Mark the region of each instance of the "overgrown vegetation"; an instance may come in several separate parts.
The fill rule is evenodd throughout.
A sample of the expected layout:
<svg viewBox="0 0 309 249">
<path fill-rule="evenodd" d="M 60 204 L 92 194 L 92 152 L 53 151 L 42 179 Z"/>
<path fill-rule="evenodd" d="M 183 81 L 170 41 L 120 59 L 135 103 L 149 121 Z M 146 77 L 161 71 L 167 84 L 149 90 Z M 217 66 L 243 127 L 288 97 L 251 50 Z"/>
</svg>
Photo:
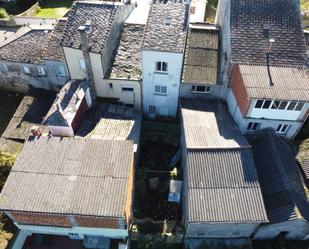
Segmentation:
<svg viewBox="0 0 309 249">
<path fill-rule="evenodd" d="M 0 249 L 4 249 L 7 248 L 9 242 L 13 237 L 16 229 L 12 222 L 4 213 L 0 212 Z M 0 150 L 0 191 L 1 191 L 10 172 L 11 168 L 14 164 L 16 159 L 16 156 L 8 153 L 2 152 Z"/>
<path fill-rule="evenodd" d="M 9 18 L 9 15 L 4 8 L 0 8 L 0 18 L 6 18 L 4 19 Z"/>
<path fill-rule="evenodd" d="M 73 0 L 60 0 L 62 1 L 56 0 L 40 0 L 39 3 L 40 8 L 37 14 L 36 13 L 36 17 L 58 18 L 62 17 L 67 13 L 71 6 L 73 2 Z"/>
</svg>

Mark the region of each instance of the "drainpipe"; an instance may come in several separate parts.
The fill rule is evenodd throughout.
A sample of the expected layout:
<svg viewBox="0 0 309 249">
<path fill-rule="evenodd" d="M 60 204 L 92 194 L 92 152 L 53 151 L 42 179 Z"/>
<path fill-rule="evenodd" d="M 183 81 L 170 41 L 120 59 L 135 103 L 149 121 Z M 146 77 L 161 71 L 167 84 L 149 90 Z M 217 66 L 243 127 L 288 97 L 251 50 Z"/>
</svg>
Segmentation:
<svg viewBox="0 0 309 249">
<path fill-rule="evenodd" d="M 81 50 L 82 50 L 86 68 L 87 78 L 88 83 L 90 88 L 90 94 L 93 102 L 95 100 L 97 96 L 96 89 L 95 87 L 93 74 L 90 57 L 89 50 L 90 52 L 90 48 L 87 35 L 90 32 L 91 28 L 91 21 L 88 20 L 85 25 L 80 26 L 78 29 L 79 33 L 80 31 L 81 41 Z"/>
</svg>

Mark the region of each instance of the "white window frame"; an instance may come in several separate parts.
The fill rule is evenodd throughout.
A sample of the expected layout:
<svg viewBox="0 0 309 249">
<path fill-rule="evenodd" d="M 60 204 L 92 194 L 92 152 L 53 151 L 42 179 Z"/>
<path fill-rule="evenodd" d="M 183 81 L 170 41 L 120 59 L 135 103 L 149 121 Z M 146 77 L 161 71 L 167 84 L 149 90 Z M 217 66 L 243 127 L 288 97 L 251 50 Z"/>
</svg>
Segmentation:
<svg viewBox="0 0 309 249">
<path fill-rule="evenodd" d="M 156 61 L 155 64 L 155 70 L 156 72 L 167 73 L 168 71 L 168 62 L 160 61 Z"/>
<path fill-rule="evenodd" d="M 86 64 L 84 59 L 79 59 L 79 61 L 80 69 L 85 70 L 86 70 Z"/>
<path fill-rule="evenodd" d="M 38 74 L 38 75 L 43 76 L 47 75 L 46 74 L 45 70 L 43 66 L 38 66 L 36 67 Z"/>
<path fill-rule="evenodd" d="M 23 68 L 23 72 L 26 74 L 31 74 L 31 71 L 29 66 L 27 66 L 23 65 L 22 68 Z"/>
<path fill-rule="evenodd" d="M 257 122 L 249 122 L 246 128 L 247 131 L 251 131 L 253 132 L 259 130 L 259 129 L 261 125 L 261 123 Z"/>
<path fill-rule="evenodd" d="M 65 77 L 66 75 L 66 71 L 64 66 L 62 65 L 56 65 L 55 64 L 54 69 L 56 73 L 56 75 Z"/>
<path fill-rule="evenodd" d="M 210 86 L 198 85 L 192 85 L 192 89 L 190 90 L 194 93 L 199 94 L 209 94 L 211 92 L 211 88 Z M 199 91 L 198 88 L 200 87 L 205 87 L 205 90 L 203 91 Z"/>
<path fill-rule="evenodd" d="M 276 133 L 281 134 L 286 134 L 290 126 L 291 125 L 285 124 L 280 124 L 277 126 Z"/>
<path fill-rule="evenodd" d="M 304 101 L 290 100 L 291 101 L 285 100 L 280 100 L 274 99 L 276 100 L 262 99 L 258 99 L 255 103 L 254 108 L 259 109 L 264 109 L 279 110 L 296 111 L 302 111 L 303 107 L 304 107 L 305 103 Z M 264 108 L 265 106 L 266 101 L 271 101 L 270 105 L 268 108 Z M 292 103 L 296 103 L 294 107 L 291 109 L 290 110 L 288 109 L 289 107 Z M 261 107 L 256 107 L 256 106 L 259 101 L 262 101 Z M 298 110 L 296 110 L 298 106 L 300 106 L 302 107 Z M 279 103 L 275 105 L 275 102 L 277 102 Z M 282 108 L 282 105 L 284 105 L 284 108 Z"/>
<path fill-rule="evenodd" d="M 167 95 L 167 86 L 157 85 L 155 85 L 155 94 L 163 95 Z"/>
</svg>

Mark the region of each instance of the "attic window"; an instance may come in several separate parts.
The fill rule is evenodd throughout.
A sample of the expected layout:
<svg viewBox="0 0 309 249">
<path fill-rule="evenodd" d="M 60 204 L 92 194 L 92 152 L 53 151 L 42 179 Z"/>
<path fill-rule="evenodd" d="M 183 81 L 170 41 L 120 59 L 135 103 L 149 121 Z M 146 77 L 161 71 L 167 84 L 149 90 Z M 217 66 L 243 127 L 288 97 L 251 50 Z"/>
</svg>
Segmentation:
<svg viewBox="0 0 309 249">
<path fill-rule="evenodd" d="M 165 26 L 170 26 L 171 24 L 172 18 L 170 17 L 166 17 L 164 21 Z"/>
<path fill-rule="evenodd" d="M 269 32 L 270 28 L 269 24 L 263 24 L 263 37 L 265 38 L 269 38 Z"/>
</svg>

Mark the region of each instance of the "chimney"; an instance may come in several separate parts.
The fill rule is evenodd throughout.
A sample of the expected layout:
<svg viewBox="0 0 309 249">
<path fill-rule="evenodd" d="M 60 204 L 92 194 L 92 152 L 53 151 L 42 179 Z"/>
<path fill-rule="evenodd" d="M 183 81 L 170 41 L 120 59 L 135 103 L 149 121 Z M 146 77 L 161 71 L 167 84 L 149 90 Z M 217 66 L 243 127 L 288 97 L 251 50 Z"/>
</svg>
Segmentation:
<svg viewBox="0 0 309 249">
<path fill-rule="evenodd" d="M 79 27 L 78 30 L 80 33 L 81 41 L 80 39 L 81 46 L 81 50 L 82 50 L 86 68 L 87 78 L 88 83 L 90 88 L 90 92 L 92 100 L 95 101 L 96 97 L 97 97 L 96 92 L 94 81 L 93 74 L 90 57 L 89 53 L 90 49 L 90 48 L 87 35 L 91 30 L 91 20 L 87 20 L 85 24 Z"/>
<path fill-rule="evenodd" d="M 269 41 L 269 45 L 267 50 L 266 53 L 266 58 L 267 68 L 270 84 L 270 86 L 273 86 L 274 84 L 272 80 L 272 77 L 270 69 L 269 56 L 269 55 L 271 51 L 272 46 L 275 41 L 274 39 L 270 39 Z"/>
</svg>

